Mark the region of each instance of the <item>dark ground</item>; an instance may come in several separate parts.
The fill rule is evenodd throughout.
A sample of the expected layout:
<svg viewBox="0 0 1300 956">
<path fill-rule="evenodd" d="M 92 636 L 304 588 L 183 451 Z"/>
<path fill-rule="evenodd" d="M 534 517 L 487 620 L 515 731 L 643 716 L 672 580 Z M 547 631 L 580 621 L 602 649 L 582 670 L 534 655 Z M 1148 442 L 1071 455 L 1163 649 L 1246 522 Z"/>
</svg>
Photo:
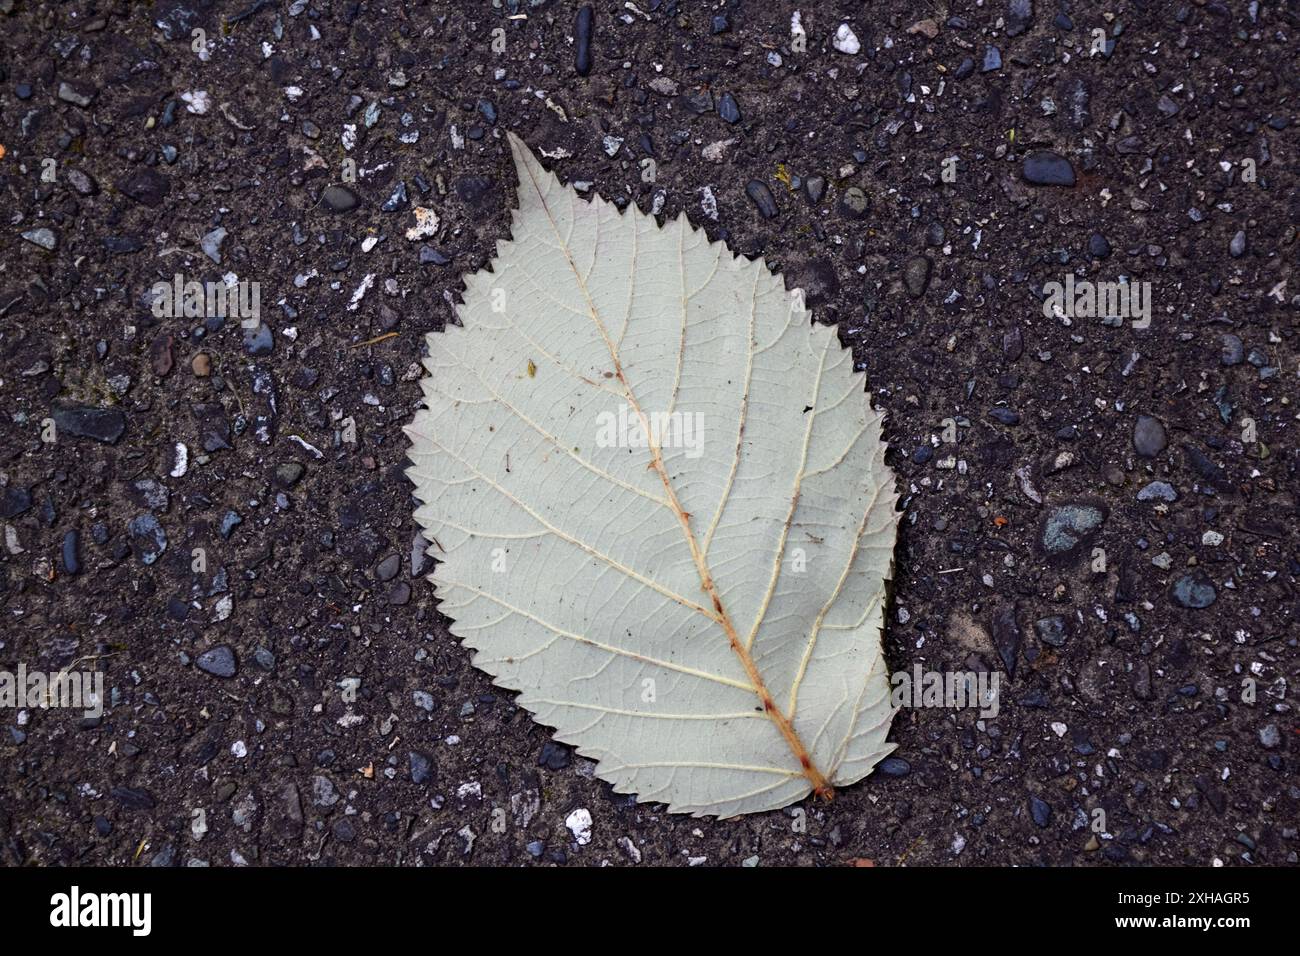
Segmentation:
<svg viewBox="0 0 1300 956">
<path fill-rule="evenodd" d="M 790 53 L 790 4 L 597 3 L 590 76 L 575 74 L 574 7 L 435 3 L 46 3 L 0 0 L 0 169 L 6 230 L 0 236 L 0 391 L 4 409 L 0 669 L 47 668 L 97 656 L 113 698 L 101 721 L 60 710 L 0 712 L 0 858 L 5 864 L 458 863 L 829 864 L 1295 864 L 1300 792 L 1294 769 L 1298 534 L 1297 60 L 1300 16 L 1271 3 L 1035 3 L 1027 25 L 1008 12 L 1025 4 L 803 3 L 808 51 Z M 903 710 L 893 724 L 899 762 L 825 803 L 790 811 L 724 822 L 675 818 L 615 795 L 469 664 L 410 564 L 414 527 L 402 429 L 416 407 L 422 338 L 448 321 L 461 274 L 483 266 L 506 231 L 514 181 L 504 131 L 567 157 L 543 162 L 610 198 L 679 213 L 793 277 L 866 368 L 905 499 L 886 649 L 892 668 L 1015 667 L 996 720 L 944 709 Z M 257 281 L 274 350 L 227 322 L 153 317 L 148 289 L 176 274 Z M 1043 317 L 1040 288 L 1073 270 L 1079 279 L 1150 281 L 1151 327 Z M 1048 562 L 1040 538 L 1054 507 L 1092 501 L 1108 515 L 1092 542 Z M 1043 148 L 1066 157 L 1078 178 L 1074 187 L 1034 186 L 1021 177 L 1026 154 Z M 353 157 L 359 207 L 335 214 L 318 200 Z M 106 408 L 116 441 L 76 436 L 87 405 Z M 1214 586 L 1210 607 L 1180 607 L 1172 588 L 1183 577 Z M 227 679 L 200 670 L 198 657 L 216 646 L 233 650 L 238 673 Z M 416 203 L 442 217 L 432 239 L 407 241 Z M 578 807 L 595 818 L 592 843 L 578 847 L 564 821 Z M 1060 647 L 1043 641 L 1034 622 L 1060 615 L 1069 631 Z M 771 189 L 777 214 L 766 219 L 745 191 L 752 179 Z M 857 56 L 830 46 L 844 18 L 863 43 Z M 1156 418 L 1147 452 L 1133 445 L 1139 414 Z M 1152 480 L 1168 482 L 1177 500 L 1137 500 Z M 209 91 L 208 112 L 187 113 L 181 93 Z M 1110 54 L 1087 55 L 1093 28 L 1105 28 Z M 789 181 L 827 180 L 817 204 Z M 206 63 L 190 48 L 195 27 L 213 43 Z M 175 443 L 188 446 L 188 472 L 173 478 Z M 199 246 L 220 226 L 219 267 Z M 951 417 L 961 441 L 930 449 Z M 346 304 L 368 273 L 375 282 L 353 311 Z M 657 183 L 641 182 L 644 156 L 657 158 Z M 343 418 L 356 420 L 356 444 L 339 441 Z M 701 207 L 704 186 L 717 196 L 716 222 Z M 54 251 L 20 236 L 51 229 Z M 1107 571 L 1091 570 L 1091 547 L 1106 549 Z M 948 156 L 959 157 L 955 183 L 939 176 Z M 45 418 L 56 417 L 57 442 L 41 442 Z M 360 678 L 355 705 L 338 685 Z"/>
</svg>

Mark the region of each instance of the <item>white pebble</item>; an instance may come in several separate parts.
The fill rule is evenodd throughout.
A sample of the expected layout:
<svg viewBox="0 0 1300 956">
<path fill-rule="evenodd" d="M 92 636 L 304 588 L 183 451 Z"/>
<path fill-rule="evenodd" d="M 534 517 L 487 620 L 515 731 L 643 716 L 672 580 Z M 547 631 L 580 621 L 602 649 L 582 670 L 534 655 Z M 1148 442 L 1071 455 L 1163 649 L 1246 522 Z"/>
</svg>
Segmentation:
<svg viewBox="0 0 1300 956">
<path fill-rule="evenodd" d="M 706 217 L 715 221 L 718 219 L 718 209 L 716 196 L 710 186 L 701 187 L 701 209 Z"/>
<path fill-rule="evenodd" d="M 187 104 L 187 111 L 193 114 L 200 115 L 206 114 L 211 106 L 211 99 L 207 91 L 201 90 L 184 91 L 179 98 Z"/>
<path fill-rule="evenodd" d="M 620 846 L 631 862 L 638 864 L 642 862 L 642 855 L 640 851 L 629 837 L 623 836 L 618 841 Z"/>
<path fill-rule="evenodd" d="M 589 811 L 584 808 L 578 808 L 568 815 L 565 822 L 566 826 L 571 832 L 579 845 L 586 845 L 590 843 L 592 835 L 592 818 Z"/>
<path fill-rule="evenodd" d="M 833 42 L 834 48 L 840 52 L 851 55 L 856 54 L 860 51 L 861 47 L 859 40 L 847 23 L 841 23 L 837 29 Z"/>
<path fill-rule="evenodd" d="M 177 478 L 183 477 L 186 473 L 188 469 L 188 447 L 182 442 L 176 442 L 174 446 L 175 452 L 175 464 L 169 473 L 170 477 Z"/>
<path fill-rule="evenodd" d="M 423 207 L 415 207 L 413 211 L 416 221 L 416 225 L 405 231 L 406 238 L 411 241 L 415 241 L 432 236 L 437 231 L 439 224 L 439 218 L 434 210 Z"/>
<path fill-rule="evenodd" d="M 352 295 L 351 299 L 347 307 L 351 311 L 355 311 L 368 291 L 373 285 L 376 276 L 372 273 L 365 276 Z"/>
</svg>

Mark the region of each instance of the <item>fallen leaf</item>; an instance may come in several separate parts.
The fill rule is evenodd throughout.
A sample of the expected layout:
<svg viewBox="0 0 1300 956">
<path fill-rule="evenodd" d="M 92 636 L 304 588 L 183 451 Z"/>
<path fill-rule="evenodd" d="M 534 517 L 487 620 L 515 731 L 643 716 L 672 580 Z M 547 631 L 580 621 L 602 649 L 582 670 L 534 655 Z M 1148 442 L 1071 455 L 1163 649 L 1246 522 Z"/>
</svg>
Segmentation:
<svg viewBox="0 0 1300 956">
<path fill-rule="evenodd" d="M 880 635 L 898 518 L 893 474 L 885 464 L 881 414 L 872 411 L 851 355 L 762 262 L 738 257 L 679 217 L 661 227 L 633 205 L 621 212 L 598 196 L 588 203 L 546 171 L 519 138 L 509 135 L 520 182 L 510 241 L 501 241 L 489 268 L 467 276 L 459 324 L 428 336 L 423 408 L 407 428 L 420 525 L 442 544 L 431 579 L 452 633 L 475 651 L 473 662 L 595 766 L 616 791 L 667 804 L 671 812 L 727 817 L 776 808 L 859 781 L 894 747 L 885 740 L 893 713 Z M 517 374 L 530 359 L 538 365 L 535 379 Z"/>
</svg>

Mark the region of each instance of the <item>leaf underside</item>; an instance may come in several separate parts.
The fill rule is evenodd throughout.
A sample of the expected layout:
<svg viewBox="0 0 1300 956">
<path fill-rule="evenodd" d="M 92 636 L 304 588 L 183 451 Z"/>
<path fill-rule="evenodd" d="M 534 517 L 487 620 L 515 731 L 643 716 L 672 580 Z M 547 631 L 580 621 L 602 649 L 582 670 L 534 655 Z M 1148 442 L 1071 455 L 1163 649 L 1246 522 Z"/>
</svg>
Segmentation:
<svg viewBox="0 0 1300 956">
<path fill-rule="evenodd" d="M 407 428 L 420 522 L 438 563 L 430 578 L 452 633 L 476 652 L 472 660 L 561 740 L 597 762 L 596 773 L 620 792 L 667 804 L 671 812 L 725 816 L 775 809 L 859 780 L 894 747 L 884 741 L 893 715 L 880 635 L 897 524 L 893 474 L 885 464 L 880 415 L 869 409 L 862 376 L 830 327 L 819 325 L 763 262 L 737 257 L 680 217 L 661 227 L 632 203 L 623 212 L 598 197 L 587 203 L 543 168 L 521 140 L 509 135 L 520 183 L 511 240 L 501 241 L 490 268 L 468 276 L 459 325 L 429 336 L 423 408 Z"/>
</svg>

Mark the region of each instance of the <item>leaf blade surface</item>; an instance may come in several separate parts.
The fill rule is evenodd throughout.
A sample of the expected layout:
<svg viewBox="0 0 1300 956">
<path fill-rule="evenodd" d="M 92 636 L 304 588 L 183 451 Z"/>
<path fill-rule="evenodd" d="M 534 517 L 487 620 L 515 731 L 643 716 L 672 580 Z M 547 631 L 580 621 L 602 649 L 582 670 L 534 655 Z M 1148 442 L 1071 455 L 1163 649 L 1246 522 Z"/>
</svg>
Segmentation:
<svg viewBox="0 0 1300 956">
<path fill-rule="evenodd" d="M 893 747 L 884 742 L 892 714 L 879 634 L 898 516 L 892 474 L 885 464 L 880 415 L 871 411 L 850 355 L 761 262 L 737 257 L 680 218 L 661 227 L 631 204 L 624 213 L 597 197 L 587 203 L 543 169 L 521 141 L 510 136 L 519 178 L 519 209 L 489 271 L 467 275 L 461 326 L 430 336 L 424 405 L 408 430 L 420 521 L 439 563 L 431 578 L 452 632 L 476 652 L 473 660 L 559 738 L 598 762 L 597 773 L 616 787 L 681 812 L 727 816 L 770 809 L 859 780 Z"/>
</svg>

